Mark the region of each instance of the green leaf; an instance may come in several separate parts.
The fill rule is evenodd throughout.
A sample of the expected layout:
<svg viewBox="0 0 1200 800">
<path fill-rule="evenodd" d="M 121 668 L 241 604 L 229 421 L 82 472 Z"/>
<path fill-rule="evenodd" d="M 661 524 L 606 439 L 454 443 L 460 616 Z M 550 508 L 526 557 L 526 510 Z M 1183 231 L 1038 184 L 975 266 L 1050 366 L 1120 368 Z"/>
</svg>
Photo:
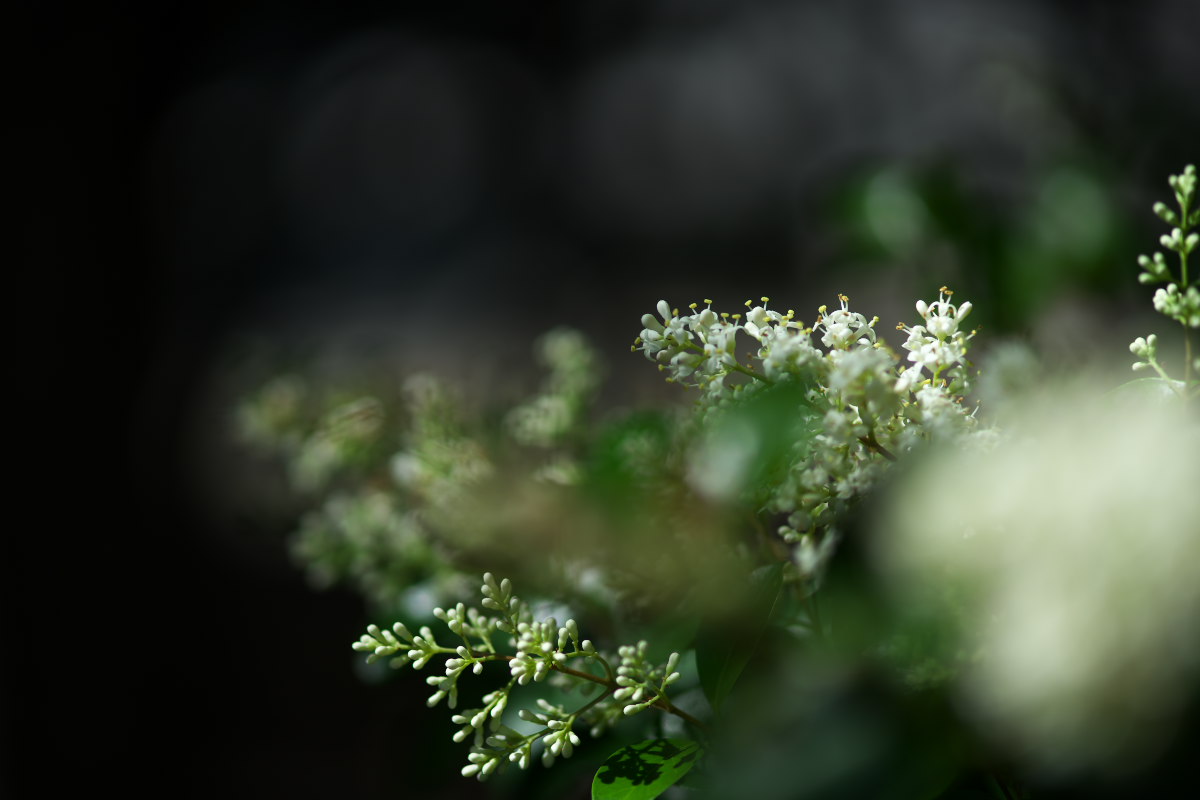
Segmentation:
<svg viewBox="0 0 1200 800">
<path fill-rule="evenodd" d="M 592 783 L 592 800 L 650 800 L 657 797 L 687 774 L 695 765 L 702 749 L 696 742 L 680 739 L 656 739 L 644 741 L 624 747 L 611 755 L 597 772 Z"/>
<path fill-rule="evenodd" d="M 726 428 L 748 436 L 753 447 L 753 467 L 745 477 L 745 487 L 775 486 L 787 473 L 793 463 L 806 455 L 814 437 L 824 430 L 824 414 L 812 406 L 805 393 L 810 381 L 790 380 L 771 386 L 732 406 L 714 425 L 714 433 Z M 766 498 L 756 496 L 755 501 L 761 503 Z"/>
<path fill-rule="evenodd" d="M 697 668 L 702 687 L 715 713 L 719 713 L 725 700 L 759 645 L 763 634 L 772 616 L 781 591 L 783 579 L 783 564 L 775 564 L 757 570 L 751 577 L 751 586 L 744 613 L 734 620 L 731 626 L 715 630 L 707 630 L 697 636 L 696 647 Z"/>
<path fill-rule="evenodd" d="M 1109 390 L 1106 394 L 1113 395 L 1118 393 L 1123 394 L 1133 394 L 1148 400 L 1171 400 L 1177 398 L 1184 387 L 1184 382 L 1177 380 L 1167 380 L 1160 377 L 1147 377 L 1130 380 Z"/>
<path fill-rule="evenodd" d="M 582 486 L 611 513 L 637 513 L 638 504 L 631 501 L 640 497 L 646 490 L 645 474 L 650 464 L 660 470 L 663 454 L 670 452 L 673 425 L 666 414 L 655 412 L 637 412 L 608 425 L 596 435 L 584 460 L 585 476 Z"/>
</svg>

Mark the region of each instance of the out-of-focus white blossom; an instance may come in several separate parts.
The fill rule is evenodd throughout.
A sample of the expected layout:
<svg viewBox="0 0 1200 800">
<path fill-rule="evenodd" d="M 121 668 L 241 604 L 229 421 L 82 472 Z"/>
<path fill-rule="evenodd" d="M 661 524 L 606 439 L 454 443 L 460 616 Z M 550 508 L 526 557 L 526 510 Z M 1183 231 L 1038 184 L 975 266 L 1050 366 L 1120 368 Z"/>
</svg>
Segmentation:
<svg viewBox="0 0 1200 800">
<path fill-rule="evenodd" d="M 1060 387 L 1007 410 L 1006 437 L 984 457 L 952 448 L 933 455 L 897 488 L 891 509 L 879 522 L 874 544 L 879 567 L 891 580 L 901 603 L 948 584 L 961 587 L 982 657 L 961 675 L 957 688 L 962 705 L 984 733 L 1010 745 L 1029 767 L 1051 772 L 1130 767 L 1159 748 L 1175 714 L 1195 691 L 1200 671 L 1200 491 L 1200 426 L 1177 406 L 1116 406 L 1096 385 L 1068 389 Z"/>
<path fill-rule="evenodd" d="M 548 372 L 539 393 L 512 410 L 507 417 L 508 427 L 515 440 L 522 444 L 540 447 L 550 447 L 560 443 L 586 422 L 586 414 L 602 377 L 598 355 L 578 331 L 559 327 L 542 336 L 537 345 L 538 358 Z"/>
</svg>

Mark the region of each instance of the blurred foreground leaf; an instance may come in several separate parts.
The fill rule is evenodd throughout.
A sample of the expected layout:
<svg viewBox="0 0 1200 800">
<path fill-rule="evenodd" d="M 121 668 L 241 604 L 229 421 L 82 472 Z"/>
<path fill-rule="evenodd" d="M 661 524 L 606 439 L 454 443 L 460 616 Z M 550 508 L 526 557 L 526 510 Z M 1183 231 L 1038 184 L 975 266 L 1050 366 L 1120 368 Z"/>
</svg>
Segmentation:
<svg viewBox="0 0 1200 800">
<path fill-rule="evenodd" d="M 773 614 L 782 586 L 782 564 L 776 564 L 756 571 L 753 575 L 747 613 L 752 617 L 739 624 L 734 633 L 704 631 L 697 637 L 696 650 L 697 667 L 704 692 L 715 712 L 719 713 L 724 702 L 747 664 L 757 649 L 763 634 Z"/>
</svg>

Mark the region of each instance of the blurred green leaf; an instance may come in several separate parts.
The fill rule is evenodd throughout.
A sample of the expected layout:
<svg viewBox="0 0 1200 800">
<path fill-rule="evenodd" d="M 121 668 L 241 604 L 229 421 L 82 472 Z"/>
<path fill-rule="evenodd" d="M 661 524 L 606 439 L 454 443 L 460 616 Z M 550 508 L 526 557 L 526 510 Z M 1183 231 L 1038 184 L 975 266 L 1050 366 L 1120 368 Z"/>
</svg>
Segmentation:
<svg viewBox="0 0 1200 800">
<path fill-rule="evenodd" d="M 719 713 L 724 702 L 757 649 L 778 601 L 782 586 L 782 564 L 775 564 L 756 571 L 751 580 L 752 585 L 747 604 L 747 613 L 731 628 L 703 630 L 697 637 L 696 646 L 697 667 L 702 687 L 715 712 Z"/>
<path fill-rule="evenodd" d="M 617 511 L 628 502 L 630 495 L 637 496 L 643 492 L 649 479 L 661 472 L 663 461 L 670 450 L 672 435 L 672 424 L 668 415 L 658 412 L 641 412 L 632 414 L 606 426 L 597 436 L 586 458 L 584 487 L 589 490 L 602 502 L 620 500 L 619 505 L 610 507 Z"/>
<path fill-rule="evenodd" d="M 813 407 L 806 395 L 808 386 L 798 381 L 785 381 L 753 393 L 727 408 L 712 424 L 697 457 L 702 467 L 693 469 L 692 478 L 704 485 L 706 495 L 731 500 L 746 490 L 777 485 L 795 461 L 806 456 L 814 437 L 823 429 L 823 415 Z M 767 499 L 761 492 L 750 499 L 757 507 Z"/>
</svg>

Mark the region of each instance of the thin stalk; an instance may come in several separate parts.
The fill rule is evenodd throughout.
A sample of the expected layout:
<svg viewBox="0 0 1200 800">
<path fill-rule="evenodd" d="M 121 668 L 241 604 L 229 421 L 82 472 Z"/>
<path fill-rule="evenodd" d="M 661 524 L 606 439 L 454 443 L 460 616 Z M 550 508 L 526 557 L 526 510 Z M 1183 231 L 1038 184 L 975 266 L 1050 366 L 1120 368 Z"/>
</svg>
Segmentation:
<svg viewBox="0 0 1200 800">
<path fill-rule="evenodd" d="M 1185 319 L 1182 323 L 1184 330 L 1184 359 L 1183 382 L 1183 394 L 1185 405 L 1190 397 L 1191 376 L 1192 368 L 1192 333 Z M 1179 255 L 1181 270 L 1181 278 L 1180 291 L 1185 294 L 1189 286 L 1186 244 L 1180 246 Z M 1182 217 L 1180 221 L 1182 225 L 1181 231 L 1182 235 L 1181 239 L 1185 242 L 1188 234 L 1188 204 L 1181 205 Z"/>
<path fill-rule="evenodd" d="M 1181 271 L 1180 291 L 1186 295 L 1189 284 L 1187 249 L 1186 241 L 1190 230 L 1189 218 L 1191 211 L 1189 201 L 1191 196 L 1185 195 L 1180 200 L 1180 221 L 1181 244 L 1179 252 Z M 1183 384 L 1184 404 L 1190 399 L 1190 391 L 1192 376 L 1192 333 L 1185 318 L 1182 322 L 1184 329 L 1184 359 Z"/>
<path fill-rule="evenodd" d="M 858 439 L 867 449 L 880 455 L 890 462 L 897 462 L 897 457 L 876 440 L 873 432 Z"/>
<path fill-rule="evenodd" d="M 744 374 L 770 385 L 775 382 L 760 373 L 758 373 L 751 369 L 740 364 L 735 364 L 730 368 L 733 370 Z"/>
</svg>

